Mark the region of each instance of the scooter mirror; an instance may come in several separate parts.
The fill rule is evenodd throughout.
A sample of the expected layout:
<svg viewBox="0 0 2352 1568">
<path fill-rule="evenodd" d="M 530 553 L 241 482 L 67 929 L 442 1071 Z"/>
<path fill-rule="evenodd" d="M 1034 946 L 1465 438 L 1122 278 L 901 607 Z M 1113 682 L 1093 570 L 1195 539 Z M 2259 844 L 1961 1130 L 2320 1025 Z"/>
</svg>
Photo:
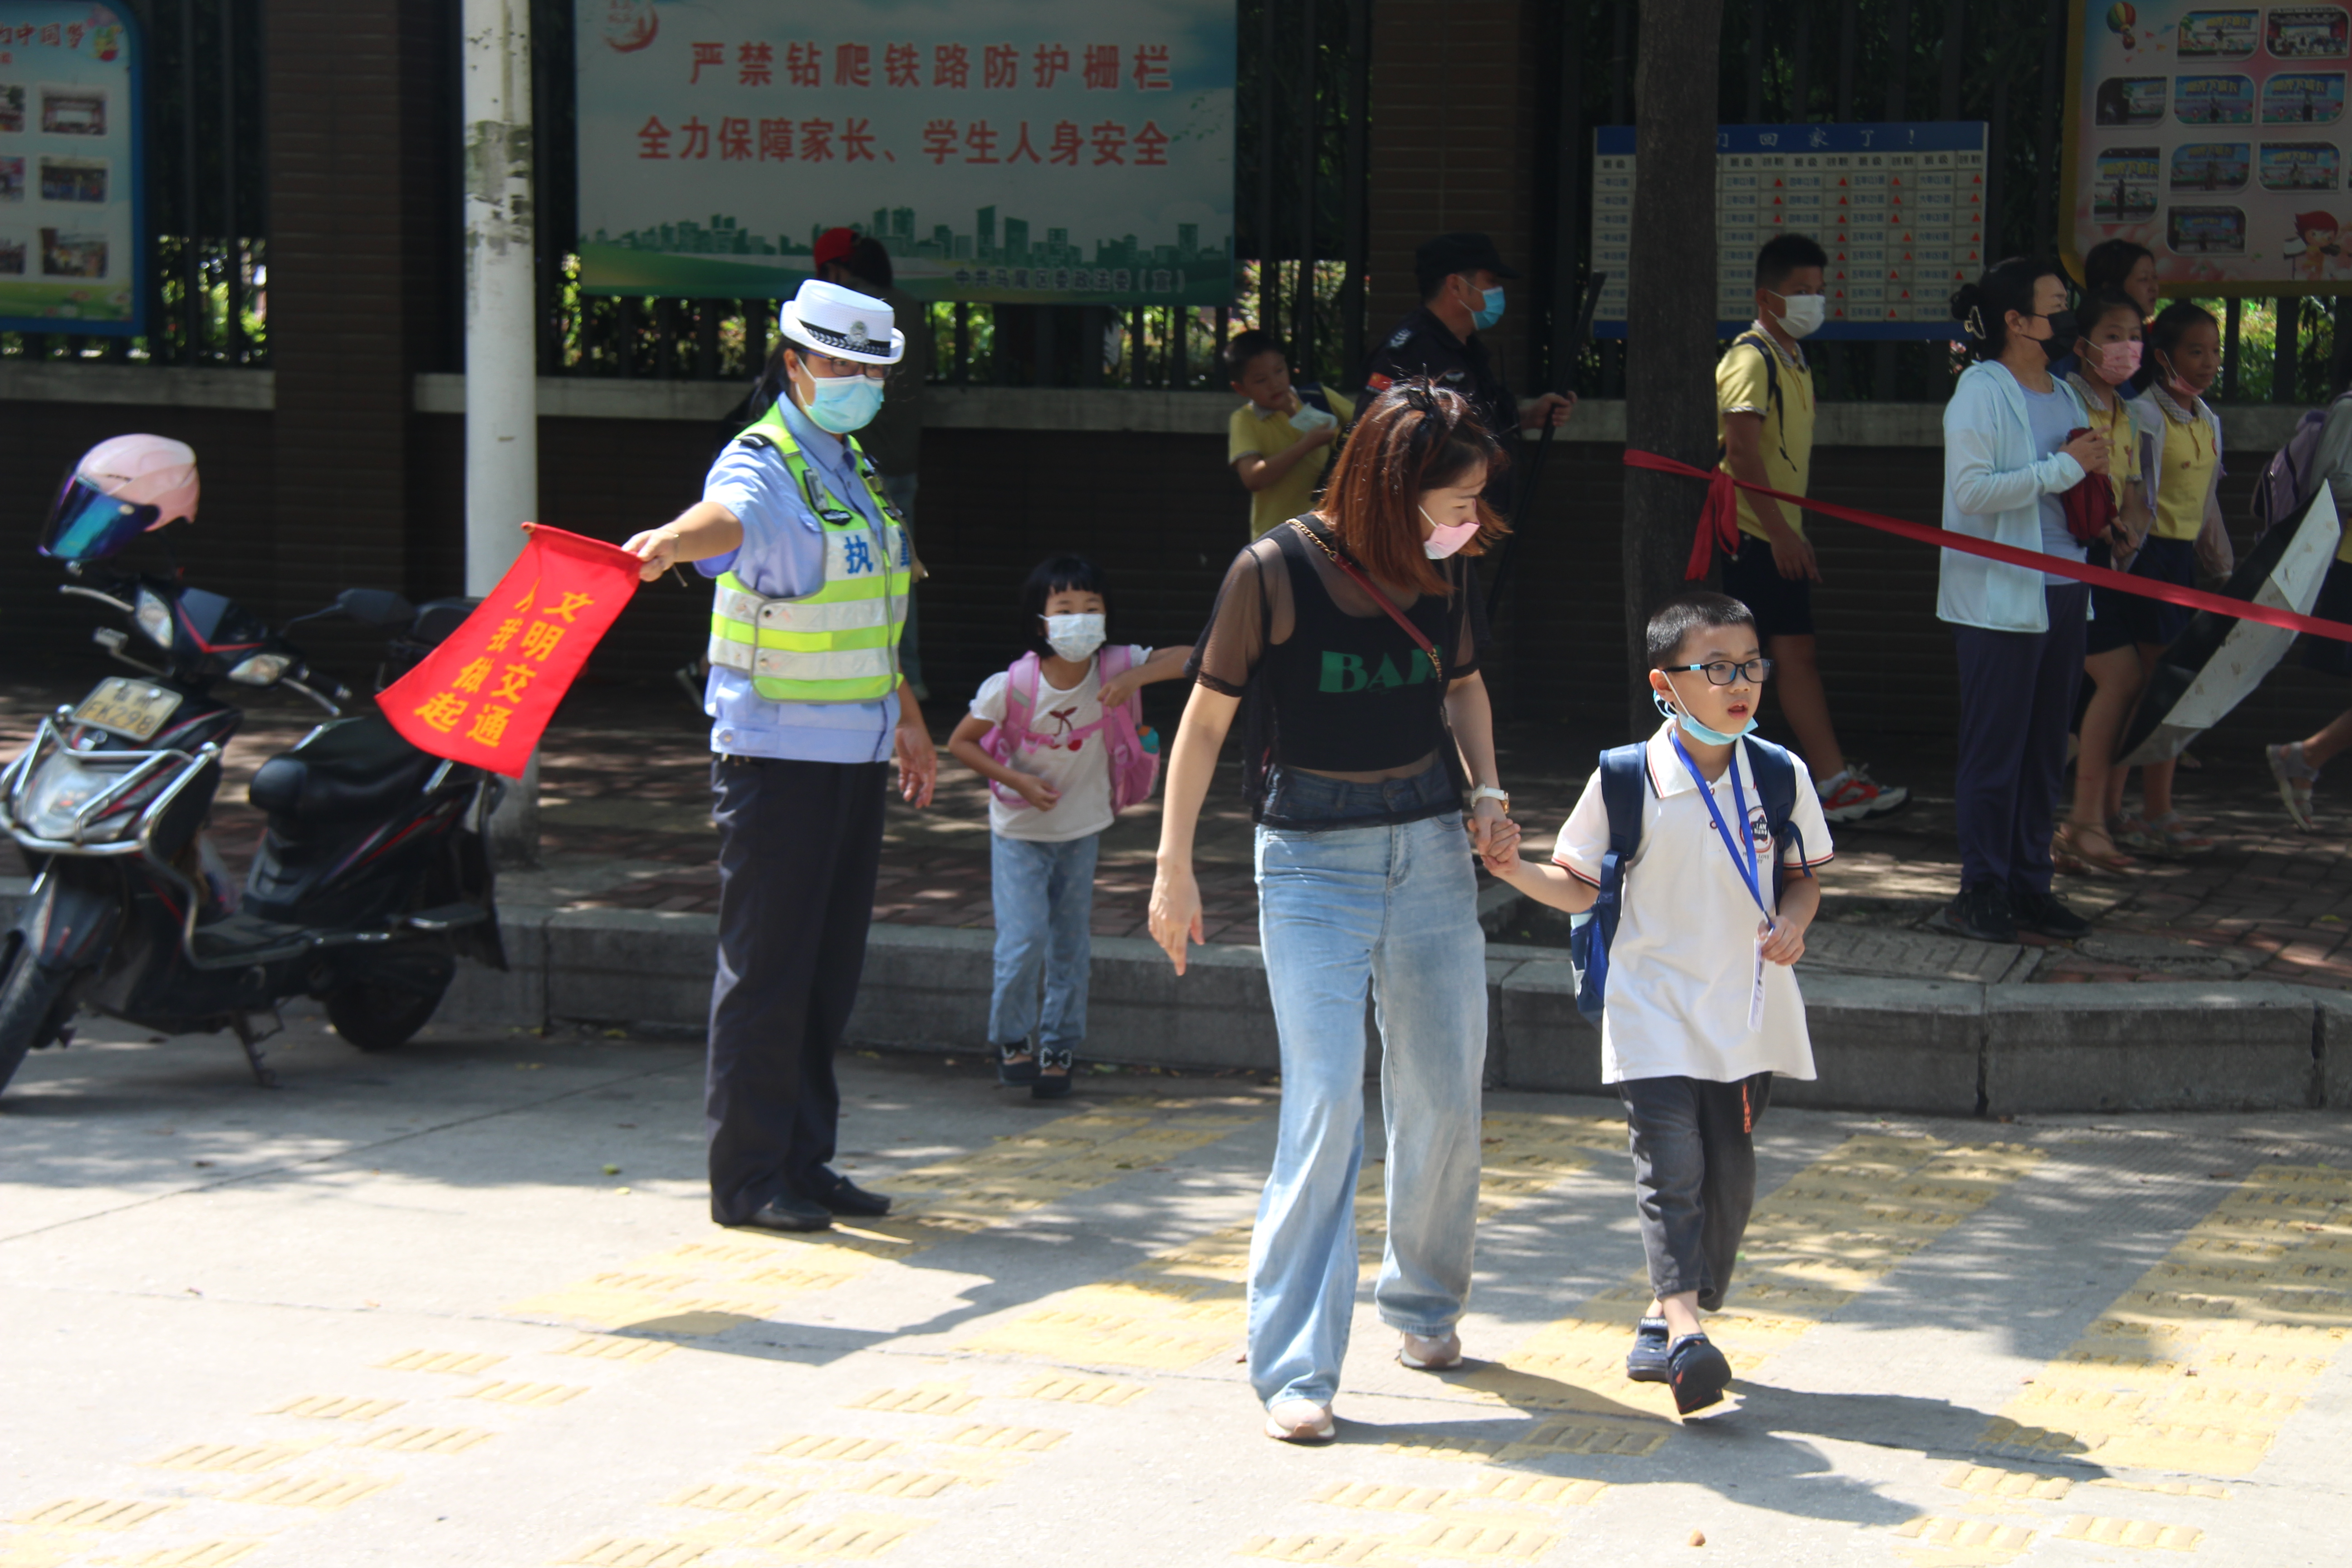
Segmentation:
<svg viewBox="0 0 2352 1568">
<path fill-rule="evenodd" d="M 335 608 L 353 619 L 371 626 L 385 629 L 404 629 L 415 621 L 416 612 L 412 605 L 399 594 L 387 590 L 353 588 L 342 591 L 336 599 Z"/>
</svg>

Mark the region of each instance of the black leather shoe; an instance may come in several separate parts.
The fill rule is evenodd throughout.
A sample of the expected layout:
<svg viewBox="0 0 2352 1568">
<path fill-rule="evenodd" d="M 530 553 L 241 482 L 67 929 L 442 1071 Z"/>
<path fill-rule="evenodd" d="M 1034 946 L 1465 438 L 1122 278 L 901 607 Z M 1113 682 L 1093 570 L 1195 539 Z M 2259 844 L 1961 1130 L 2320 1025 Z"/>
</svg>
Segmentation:
<svg viewBox="0 0 2352 1568">
<path fill-rule="evenodd" d="M 854 1183 L 824 1167 L 820 1167 L 801 1184 L 806 1199 L 832 1214 L 862 1217 L 881 1217 L 889 1212 L 892 1200 L 860 1188 Z"/>
<path fill-rule="evenodd" d="M 775 1197 L 740 1224 L 745 1226 L 784 1232 L 812 1232 L 830 1228 L 833 1215 L 824 1206 L 801 1196 L 786 1194 Z"/>
<path fill-rule="evenodd" d="M 2012 889 L 2011 900 L 2017 926 L 2061 941 L 2075 941 L 2090 934 L 2093 930 L 2091 922 L 2069 908 L 2050 891 L 2034 889 Z"/>
</svg>

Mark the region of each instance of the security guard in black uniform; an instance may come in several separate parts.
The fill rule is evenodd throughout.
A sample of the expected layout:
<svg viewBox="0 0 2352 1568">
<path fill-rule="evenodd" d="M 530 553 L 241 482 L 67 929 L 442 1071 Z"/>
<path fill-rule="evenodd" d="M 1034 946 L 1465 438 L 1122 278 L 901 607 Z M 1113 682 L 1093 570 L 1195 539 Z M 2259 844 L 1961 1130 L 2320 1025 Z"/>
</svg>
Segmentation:
<svg viewBox="0 0 2352 1568">
<path fill-rule="evenodd" d="M 1520 276 L 1504 261 L 1489 236 L 1481 232 L 1443 234 L 1423 243 L 1416 252 L 1416 278 L 1423 302 L 1372 354 L 1365 374 L 1368 393 L 1374 397 L 1400 381 L 1424 376 L 1465 396 L 1490 432 L 1507 442 L 1515 431 L 1566 423 L 1576 404 L 1573 394 L 1548 393 L 1523 409 L 1515 398 L 1476 333 L 1501 320 L 1505 306 L 1504 280 Z M 1507 495 L 1497 496 L 1490 486 L 1487 500 L 1507 513 Z"/>
</svg>

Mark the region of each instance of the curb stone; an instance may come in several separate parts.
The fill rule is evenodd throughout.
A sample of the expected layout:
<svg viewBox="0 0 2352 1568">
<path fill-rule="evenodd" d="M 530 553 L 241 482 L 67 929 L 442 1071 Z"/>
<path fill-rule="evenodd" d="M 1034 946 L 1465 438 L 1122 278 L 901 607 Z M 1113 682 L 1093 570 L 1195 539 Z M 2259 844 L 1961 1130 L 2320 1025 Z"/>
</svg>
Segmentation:
<svg viewBox="0 0 2352 1568">
<path fill-rule="evenodd" d="M 2352 1108 L 2352 994 L 2266 981 L 1991 985 L 1963 981 L 1876 978 L 1822 973 L 1803 983 L 1820 1077 L 1777 1083 L 1775 1099 L 1793 1106 L 1967 1116 L 2053 1112 Z M 505 905 L 499 913 L 511 969 L 503 974 L 465 963 L 437 1017 L 443 1024 L 535 1027 L 573 1022 L 699 1029 L 706 1021 L 718 924 L 711 915 Z M 1279 1071 L 1279 1056 L 1261 953 L 1254 945 L 1196 947 L 1181 981 L 1149 939 L 1118 937 L 1094 940 L 1088 1057 L 1129 1065 Z M 985 1047 L 994 933 L 984 929 L 871 926 L 863 988 L 847 1033 L 856 1045 L 966 1053 Z M 1488 942 L 1489 1084 L 1501 1088 L 1603 1096 L 1598 1035 L 1574 1010 L 1575 973 L 1559 949 Z M 26 881 L 0 878 L 0 919 L 12 919 Z"/>
</svg>

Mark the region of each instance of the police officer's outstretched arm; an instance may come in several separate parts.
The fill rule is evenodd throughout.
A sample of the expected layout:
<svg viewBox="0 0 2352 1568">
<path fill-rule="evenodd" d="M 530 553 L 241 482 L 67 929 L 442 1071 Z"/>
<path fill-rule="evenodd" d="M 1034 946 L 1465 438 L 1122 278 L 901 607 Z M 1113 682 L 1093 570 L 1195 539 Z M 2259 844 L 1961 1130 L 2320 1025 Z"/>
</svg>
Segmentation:
<svg viewBox="0 0 2352 1568">
<path fill-rule="evenodd" d="M 738 518 L 725 507 L 707 500 L 694 504 L 669 523 L 632 536 L 622 547 L 641 561 L 640 580 L 652 582 L 674 566 L 733 552 L 743 544 L 743 529 Z"/>
</svg>

